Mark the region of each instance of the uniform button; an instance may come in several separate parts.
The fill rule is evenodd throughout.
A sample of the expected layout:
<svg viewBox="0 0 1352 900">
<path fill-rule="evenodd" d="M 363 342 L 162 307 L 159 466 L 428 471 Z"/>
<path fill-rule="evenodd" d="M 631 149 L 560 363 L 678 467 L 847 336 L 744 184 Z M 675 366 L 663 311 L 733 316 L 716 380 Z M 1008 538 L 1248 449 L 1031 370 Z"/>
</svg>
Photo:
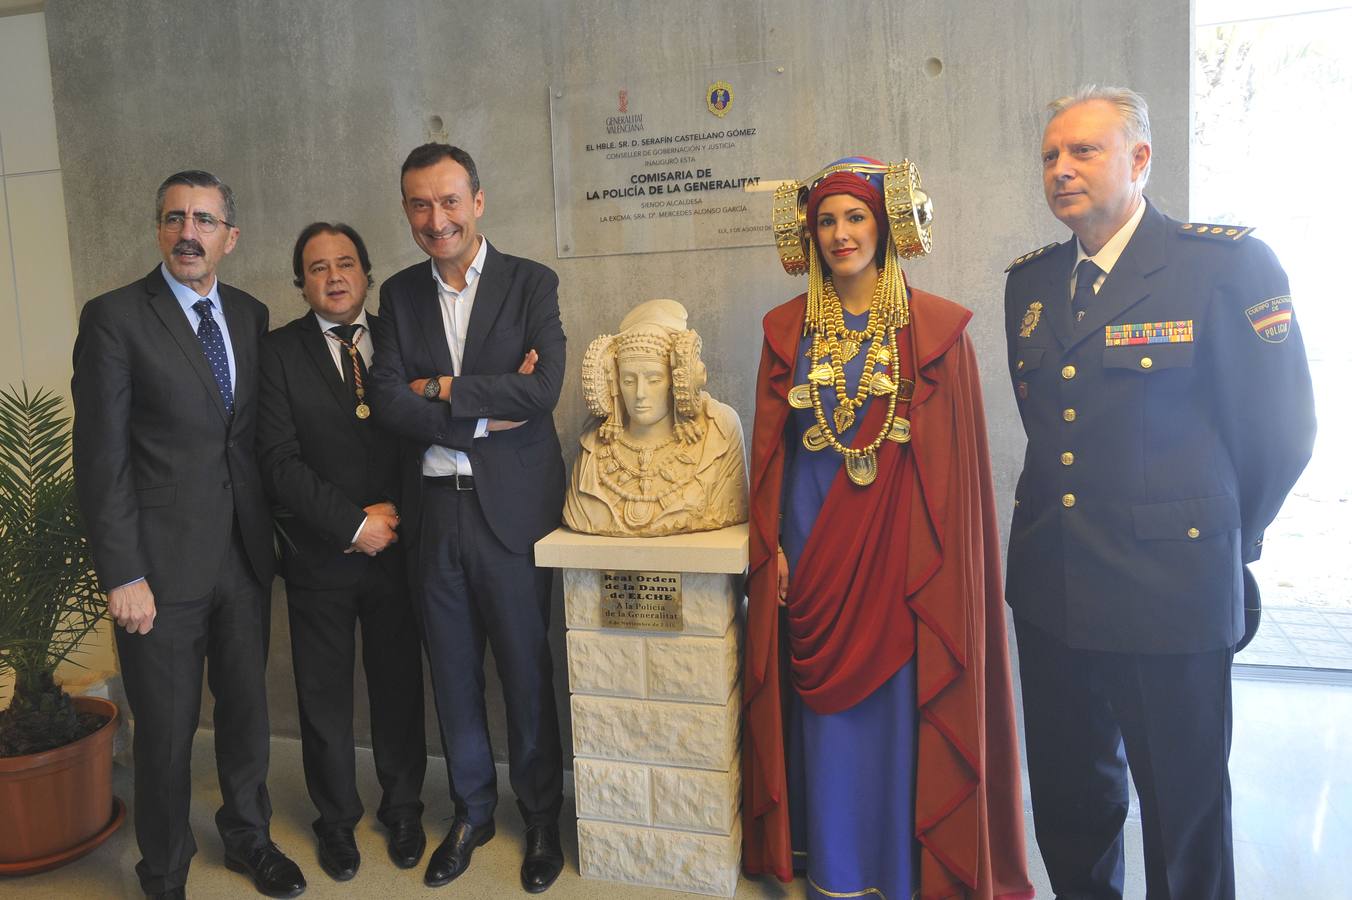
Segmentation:
<svg viewBox="0 0 1352 900">
<path fill-rule="evenodd" d="M 1072 493 L 1067 493 L 1062 496 L 1061 501 L 1065 508 L 1072 508 L 1076 503 L 1076 496 Z"/>
<path fill-rule="evenodd" d="M 1066 365 L 1061 371 L 1062 378 L 1065 380 L 1070 380 L 1074 378 L 1076 374 L 1076 368 L 1072 365 Z"/>
<path fill-rule="evenodd" d="M 1147 369 L 1151 368 L 1153 364 L 1153 360 L 1149 356 L 1143 357 L 1140 361 L 1140 365 L 1143 369 Z"/>
<path fill-rule="evenodd" d="M 1063 419 L 1067 422 L 1074 422 L 1077 414 L 1075 408 L 1067 408 L 1063 410 Z"/>
<path fill-rule="evenodd" d="M 1075 459 L 1073 452 L 1067 451 L 1062 453 L 1060 458 L 1063 466 L 1069 466 L 1073 464 Z"/>
<path fill-rule="evenodd" d="M 1197 539 L 1200 535 L 1200 531 L 1195 527 L 1190 527 L 1187 531 L 1187 536 L 1191 539 Z"/>
</svg>

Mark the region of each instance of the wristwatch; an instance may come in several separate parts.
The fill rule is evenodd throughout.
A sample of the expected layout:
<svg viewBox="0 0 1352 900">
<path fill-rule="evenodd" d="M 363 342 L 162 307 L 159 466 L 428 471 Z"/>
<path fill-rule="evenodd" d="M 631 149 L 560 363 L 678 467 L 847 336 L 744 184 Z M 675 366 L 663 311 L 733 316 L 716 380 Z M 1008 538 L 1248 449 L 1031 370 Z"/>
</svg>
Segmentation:
<svg viewBox="0 0 1352 900">
<path fill-rule="evenodd" d="M 433 376 L 427 380 L 422 392 L 425 399 L 432 401 L 438 400 L 441 389 L 441 384 L 438 376 Z"/>
</svg>

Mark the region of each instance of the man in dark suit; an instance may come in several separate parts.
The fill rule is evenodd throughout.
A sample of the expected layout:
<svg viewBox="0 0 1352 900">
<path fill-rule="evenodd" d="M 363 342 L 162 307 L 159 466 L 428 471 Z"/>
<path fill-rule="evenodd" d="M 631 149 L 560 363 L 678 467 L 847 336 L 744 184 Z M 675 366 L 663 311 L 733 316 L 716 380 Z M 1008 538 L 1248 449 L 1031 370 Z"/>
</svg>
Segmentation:
<svg viewBox="0 0 1352 900">
<path fill-rule="evenodd" d="M 1140 797 L 1148 896 L 1196 899 L 1234 897 L 1228 758 L 1231 733 L 1231 661 L 1244 632 L 1244 566 L 1259 557 L 1263 535 L 1310 456 L 1315 428 L 1310 376 L 1285 274 L 1270 250 L 1241 227 L 1181 224 L 1161 215 L 1142 195 L 1152 156 L 1146 104 L 1131 90 L 1088 88 L 1053 103 L 1042 146 L 1044 187 L 1051 211 L 1074 232 L 1074 240 L 1029 253 L 1011 264 L 1005 296 L 1009 367 L 1028 441 L 1010 536 L 1007 596 L 1016 621 L 1036 838 L 1059 897 L 1122 897 L 1124 868 L 1122 831 L 1128 808 L 1128 770 Z"/>
<path fill-rule="evenodd" d="M 83 309 L 74 351 L 74 447 L 76 484 L 101 583 L 108 596 L 127 697 L 134 718 L 135 826 L 142 858 L 136 870 L 147 895 L 181 898 L 195 844 L 189 827 L 190 759 L 198 719 L 204 661 L 213 697 L 217 764 L 223 803 L 216 816 L 228 867 L 251 875 L 260 893 L 294 897 L 306 887 L 299 869 L 269 840 L 270 805 L 266 785 L 269 751 L 265 675 L 273 562 L 272 527 L 255 456 L 259 339 L 267 330 L 268 310 L 254 298 L 217 280 L 216 267 L 238 242 L 233 193 L 206 171 L 185 171 L 166 178 L 157 195 L 156 230 L 164 263 L 136 282 L 93 299 Z"/>
<path fill-rule="evenodd" d="M 267 493 L 276 502 L 300 720 L 306 785 L 320 816 L 314 823 L 322 868 L 337 881 L 352 879 L 361 862 L 352 830 L 364 812 L 356 788 L 351 674 L 355 661 L 355 628 L 360 622 L 375 764 L 383 795 L 377 818 L 388 828 L 390 858 L 403 869 L 416 865 L 425 849 L 420 793 L 426 766 L 420 641 L 407 592 L 403 557 L 397 545 L 397 442 L 371 421 L 366 385 L 373 338 L 385 324 L 364 309 L 372 265 L 364 242 L 351 226 L 318 222 L 303 229 L 293 249 L 293 272 L 310 312 L 263 337 L 261 352 L 259 451 Z"/>
<path fill-rule="evenodd" d="M 560 522 L 565 476 L 552 411 L 558 401 L 565 362 L 565 337 L 560 324 L 555 273 L 536 262 L 500 254 L 477 231 L 485 203 L 474 162 L 462 149 L 430 143 L 413 150 L 401 169 L 402 200 L 415 242 L 432 258 L 395 274 L 381 286 L 381 314 L 390 327 L 377 337 L 373 385 L 376 420 L 404 438 L 401 463 L 405 542 L 410 550 L 456 811 L 451 831 L 429 860 L 424 882 L 437 887 L 464 872 L 474 849 L 494 836 L 496 772 L 485 719 L 483 666 L 485 639 L 491 645 L 506 700 L 511 782 L 527 827 L 522 883 L 529 892 L 544 891 L 563 868 L 557 821 L 561 805 L 562 761 L 548 641 L 551 572 L 534 567 L 532 544 Z"/>
</svg>

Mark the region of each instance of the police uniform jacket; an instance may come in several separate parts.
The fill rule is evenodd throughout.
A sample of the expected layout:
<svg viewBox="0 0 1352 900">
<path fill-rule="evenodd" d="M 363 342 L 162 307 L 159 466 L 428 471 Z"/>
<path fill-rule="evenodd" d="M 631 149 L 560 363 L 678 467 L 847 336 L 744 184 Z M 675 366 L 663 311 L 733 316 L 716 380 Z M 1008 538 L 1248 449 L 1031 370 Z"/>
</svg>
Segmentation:
<svg viewBox="0 0 1352 900">
<path fill-rule="evenodd" d="M 1076 648 L 1145 653 L 1201 652 L 1233 645 L 1244 634 L 1242 564 L 1259 558 L 1263 533 L 1310 457 L 1315 429 L 1311 384 L 1301 336 L 1293 315 L 1287 279 L 1272 251 L 1242 228 L 1180 224 L 1148 206 L 1136 230 L 1079 323 L 1070 313 L 1070 288 L 1077 247 L 1074 239 L 1019 258 L 1010 268 L 1005 297 L 1009 369 L 1028 442 L 1010 534 L 1007 597 L 1016 615 Z"/>
</svg>

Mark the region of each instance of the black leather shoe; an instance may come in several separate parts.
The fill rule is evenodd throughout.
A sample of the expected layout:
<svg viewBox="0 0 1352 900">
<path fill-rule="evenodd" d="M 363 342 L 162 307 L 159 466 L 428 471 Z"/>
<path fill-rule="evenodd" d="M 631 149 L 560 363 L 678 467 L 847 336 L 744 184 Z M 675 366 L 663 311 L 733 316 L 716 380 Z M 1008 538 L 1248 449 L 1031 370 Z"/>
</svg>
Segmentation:
<svg viewBox="0 0 1352 900">
<path fill-rule="evenodd" d="M 251 851 L 243 859 L 226 855 L 225 864 L 228 869 L 250 875 L 257 891 L 266 896 L 276 898 L 291 898 L 299 895 L 306 889 L 306 882 L 298 866 L 292 861 L 274 844 L 270 842 Z"/>
<path fill-rule="evenodd" d="M 185 887 L 178 887 L 163 892 L 149 893 L 145 896 L 150 900 L 186 900 Z"/>
<path fill-rule="evenodd" d="M 361 859 L 352 828 L 343 827 L 324 831 L 318 835 L 318 857 L 322 868 L 330 877 L 337 881 L 348 881 L 354 877 L 360 865 Z"/>
<path fill-rule="evenodd" d="M 527 827 L 525 856 L 521 869 L 521 884 L 528 893 L 540 893 L 549 888 L 561 873 L 564 862 L 558 823 L 543 825 L 532 825 Z"/>
<path fill-rule="evenodd" d="M 457 818 L 453 823 L 450 832 L 432 854 L 424 876 L 424 882 L 427 886 L 436 887 L 444 885 L 455 879 L 467 869 L 474 849 L 487 843 L 495 834 L 495 823 L 491 821 L 481 826 L 472 826 L 467 819 Z"/>
<path fill-rule="evenodd" d="M 424 852 L 426 844 L 426 838 L 424 830 L 419 819 L 403 819 L 388 827 L 388 850 L 390 858 L 398 868 L 407 869 L 416 866 Z"/>
</svg>

